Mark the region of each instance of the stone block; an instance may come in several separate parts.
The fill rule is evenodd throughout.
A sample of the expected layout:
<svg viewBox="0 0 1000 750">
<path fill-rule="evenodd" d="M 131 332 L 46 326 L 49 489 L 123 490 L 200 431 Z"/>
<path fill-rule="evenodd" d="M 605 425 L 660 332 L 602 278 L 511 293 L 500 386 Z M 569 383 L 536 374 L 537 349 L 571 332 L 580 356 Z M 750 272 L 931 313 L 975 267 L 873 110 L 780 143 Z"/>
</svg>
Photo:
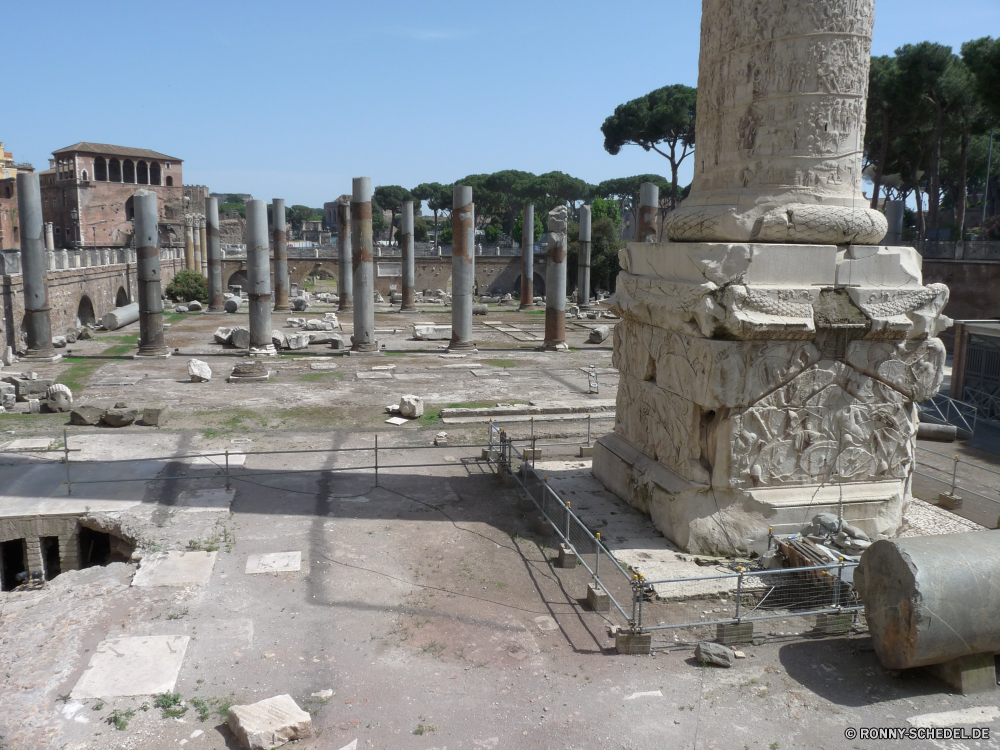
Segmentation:
<svg viewBox="0 0 1000 750">
<path fill-rule="evenodd" d="M 237 297 L 232 297 L 226 300 L 224 304 L 224 308 L 226 313 L 236 313 L 240 308 L 242 304 L 243 300 Z"/>
<path fill-rule="evenodd" d="M 80 426 L 90 426 L 99 424 L 104 413 L 104 409 L 93 405 L 81 404 L 73 409 L 70 413 L 70 424 Z"/>
<path fill-rule="evenodd" d="M 404 395 L 401 399 L 399 405 L 400 415 L 407 418 L 412 419 L 422 416 L 424 413 L 424 403 L 421 397 L 413 395 Z"/>
<path fill-rule="evenodd" d="M 752 643 L 754 635 L 754 626 L 753 622 L 742 622 L 736 623 L 717 624 L 715 639 L 719 644 L 739 644 Z"/>
<path fill-rule="evenodd" d="M 557 558 L 556 565 L 557 567 L 565 569 L 573 569 L 577 567 L 578 559 L 574 551 L 565 543 L 560 545 Z"/>
<path fill-rule="evenodd" d="M 138 418 L 139 409 L 122 405 L 117 405 L 104 413 L 101 419 L 103 423 L 111 427 L 122 427 L 130 425 Z"/>
<path fill-rule="evenodd" d="M 828 613 L 816 615 L 816 632 L 826 635 L 845 634 L 849 632 L 853 626 L 853 614 L 846 612 L 839 613 Z"/>
<path fill-rule="evenodd" d="M 213 336 L 216 343 L 223 345 L 226 345 L 231 343 L 233 327 L 218 327 Z"/>
<path fill-rule="evenodd" d="M 55 383 L 48 388 L 46 394 L 46 406 L 48 411 L 56 413 L 68 412 L 72 408 L 73 400 L 72 392 L 68 386 L 59 383 Z"/>
<path fill-rule="evenodd" d="M 29 413 L 34 414 L 39 414 L 41 411 L 41 400 L 33 398 L 28 400 Z"/>
<path fill-rule="evenodd" d="M 229 728 L 243 746 L 249 750 L 270 750 L 293 740 L 305 739 L 312 736 L 311 716 L 301 709 L 289 695 L 283 694 L 253 704 L 232 706 L 229 710 L 227 720 Z"/>
<path fill-rule="evenodd" d="M 41 399 L 45 398 L 48 387 L 54 383 L 54 380 L 50 379 L 19 377 L 15 376 L 9 379 L 15 387 L 16 391 L 16 400 L 19 402 L 25 402 L 31 399 Z"/>
<path fill-rule="evenodd" d="M 413 338 L 419 340 L 450 340 L 452 336 L 452 329 L 450 325 L 413 325 Z"/>
<path fill-rule="evenodd" d="M 593 457 L 594 453 L 593 445 L 581 445 L 578 449 L 578 456 L 582 458 Z"/>
<path fill-rule="evenodd" d="M 592 583 L 587 586 L 587 602 L 592 611 L 599 612 L 610 612 L 611 605 L 609 596 L 602 588 Z"/>
<path fill-rule="evenodd" d="M 523 457 L 527 460 L 538 460 L 542 458 L 542 450 L 537 448 L 533 449 L 529 448 L 525 448 L 523 451 Z"/>
<path fill-rule="evenodd" d="M 957 692 L 963 695 L 985 692 L 991 692 L 997 690 L 997 679 L 994 653 L 970 655 L 956 658 L 946 662 L 926 667 L 927 671 L 950 686 Z"/>
<path fill-rule="evenodd" d="M 472 314 L 475 315 L 484 316 L 488 315 L 488 305 L 484 304 L 474 304 L 472 307 Z"/>
<path fill-rule="evenodd" d="M 648 632 L 633 633 L 625 630 L 618 630 L 615 634 L 615 646 L 616 652 L 620 655 L 648 655 L 651 651 L 651 646 L 652 634 Z"/>
<path fill-rule="evenodd" d="M 736 658 L 735 651 L 724 645 L 707 641 L 698 643 L 695 650 L 694 658 L 704 663 L 712 664 L 724 667 L 731 667 L 735 662 Z"/>
<path fill-rule="evenodd" d="M 310 319 L 303 325 L 303 330 L 308 331 L 332 331 L 335 325 L 331 322 L 326 320 Z"/>
<path fill-rule="evenodd" d="M 287 340 L 286 335 L 281 331 L 276 329 L 272 331 L 272 343 L 276 349 L 287 348 Z"/>
<path fill-rule="evenodd" d="M 207 363 L 203 361 L 195 359 L 190 359 L 187 364 L 187 370 L 192 382 L 206 382 L 210 380 L 212 375 L 212 371 Z"/>
<path fill-rule="evenodd" d="M 937 504 L 941 507 L 948 510 L 954 510 L 960 508 L 963 503 L 963 499 L 956 494 L 944 493 L 939 493 L 937 500 Z"/>
<path fill-rule="evenodd" d="M 310 344 L 310 334 L 306 333 L 300 334 L 288 334 L 286 337 L 288 349 L 293 350 L 305 349 Z"/>
<path fill-rule="evenodd" d="M 165 406 L 147 406 L 143 409 L 142 418 L 143 424 L 147 426 L 161 426 L 167 422 L 169 415 L 169 408 Z"/>
<path fill-rule="evenodd" d="M 290 302 L 291 309 L 296 312 L 303 312 L 307 310 L 308 306 L 307 300 L 303 297 L 294 297 Z"/>
<path fill-rule="evenodd" d="M 324 330 L 308 333 L 310 344 L 330 344 L 337 349 L 344 349 L 342 335 L 330 331 Z"/>
<path fill-rule="evenodd" d="M 203 310 L 203 306 L 201 302 L 197 300 L 193 300 L 186 304 L 189 312 L 194 312 Z"/>
<path fill-rule="evenodd" d="M 231 344 L 238 349 L 248 349 L 250 344 L 250 333 L 249 328 L 242 326 L 238 326 L 233 328 L 231 336 Z"/>
<path fill-rule="evenodd" d="M 588 338 L 588 343 L 603 343 L 611 334 L 611 327 L 604 325 L 594 327 L 591 331 Z"/>
</svg>

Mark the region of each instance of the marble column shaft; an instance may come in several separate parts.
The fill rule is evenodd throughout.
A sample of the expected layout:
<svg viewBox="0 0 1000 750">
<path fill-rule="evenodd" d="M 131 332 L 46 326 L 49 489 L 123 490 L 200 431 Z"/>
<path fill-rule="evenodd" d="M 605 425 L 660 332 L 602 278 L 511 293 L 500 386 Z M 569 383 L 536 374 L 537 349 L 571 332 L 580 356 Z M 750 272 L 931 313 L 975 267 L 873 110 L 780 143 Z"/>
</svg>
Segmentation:
<svg viewBox="0 0 1000 750">
<path fill-rule="evenodd" d="M 520 309 L 530 308 L 534 306 L 534 286 L 533 282 L 534 272 L 534 204 L 526 203 L 523 207 L 523 221 L 521 245 L 521 292 Z"/>
<path fill-rule="evenodd" d="M 48 304 L 46 282 L 46 254 L 43 234 L 42 203 L 38 173 L 19 172 L 16 176 L 20 236 L 21 240 L 21 261 L 24 290 L 25 324 L 27 339 L 27 356 L 47 359 L 57 355 L 52 345 L 50 309 Z"/>
<path fill-rule="evenodd" d="M 414 221 L 413 206 L 413 201 L 403 201 L 401 209 L 400 232 L 399 240 L 401 249 L 402 261 L 402 299 L 400 312 L 416 312 L 415 297 Z"/>
<path fill-rule="evenodd" d="M 185 270 L 194 270 L 195 264 L 193 230 L 193 221 L 190 216 L 186 216 L 184 222 L 185 256 Z"/>
<path fill-rule="evenodd" d="M 196 216 L 193 220 L 193 225 L 194 265 L 193 270 L 202 275 L 202 265 L 203 259 L 202 255 L 201 232 L 201 216 Z"/>
<path fill-rule="evenodd" d="M 137 249 L 137 276 L 140 334 L 137 356 L 153 356 L 162 357 L 170 354 L 164 340 L 162 290 L 162 279 L 160 266 L 157 197 L 153 191 L 139 190 L 133 195 L 134 211 L 134 236 Z"/>
<path fill-rule="evenodd" d="M 659 188 L 654 183 L 641 183 L 640 192 L 639 207 L 637 213 L 637 223 L 636 242 L 658 242 L 658 232 L 657 221 L 659 213 Z"/>
<path fill-rule="evenodd" d="M 591 281 L 590 277 L 591 265 L 591 232 L 592 214 L 590 205 L 584 204 L 580 209 L 578 247 L 579 245 L 578 264 L 578 303 L 582 309 L 590 307 L 590 289 Z"/>
<path fill-rule="evenodd" d="M 374 332 L 374 277 L 371 191 L 371 182 L 369 177 L 353 178 L 352 192 L 351 217 L 351 233 L 354 300 L 354 332 L 352 336 L 352 351 L 359 352 L 377 351 L 377 343 Z"/>
<path fill-rule="evenodd" d="M 222 279 L 221 252 L 221 240 L 219 224 L 218 199 L 210 197 L 206 199 L 206 221 L 207 227 L 208 261 L 209 312 L 224 312 L 224 303 Z"/>
<path fill-rule="evenodd" d="M 472 337 L 472 318 L 473 296 L 475 281 L 475 227 L 473 191 L 470 186 L 454 185 L 453 192 L 452 226 L 453 230 L 452 263 L 452 334 L 449 350 L 460 350 L 475 349 L 475 344 Z"/>
<path fill-rule="evenodd" d="M 257 351 L 273 350 L 271 312 L 270 264 L 270 244 L 268 238 L 266 204 L 261 200 L 251 200 L 246 204 L 247 222 L 247 249 L 249 318 L 250 340 L 250 352 Z"/>
<path fill-rule="evenodd" d="M 566 291 L 567 269 L 566 261 L 567 253 L 567 236 L 568 210 L 566 206 L 558 206 L 548 214 L 548 242 L 546 260 L 546 304 L 544 349 L 565 349 Z"/>
<path fill-rule="evenodd" d="M 344 312 L 353 310 L 353 275 L 351 255 L 352 251 L 351 228 L 351 205 L 347 200 L 338 203 L 337 207 L 338 227 L 338 295 L 339 299 L 338 310 Z"/>
<path fill-rule="evenodd" d="M 272 199 L 272 233 L 274 252 L 274 312 L 290 312 L 286 228 L 285 205 L 284 199 Z"/>
</svg>

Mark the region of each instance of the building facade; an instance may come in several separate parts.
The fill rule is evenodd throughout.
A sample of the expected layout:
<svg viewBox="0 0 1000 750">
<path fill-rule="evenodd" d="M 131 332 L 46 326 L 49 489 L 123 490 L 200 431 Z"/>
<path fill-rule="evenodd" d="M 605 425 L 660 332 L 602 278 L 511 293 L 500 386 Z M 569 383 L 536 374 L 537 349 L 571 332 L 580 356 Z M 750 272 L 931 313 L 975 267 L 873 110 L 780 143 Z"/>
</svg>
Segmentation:
<svg viewBox="0 0 1000 750">
<path fill-rule="evenodd" d="M 132 197 L 138 188 L 152 190 L 157 194 L 162 247 L 183 244 L 183 219 L 186 212 L 181 159 L 150 150 L 95 143 L 81 142 L 53 152 L 49 170 L 40 173 L 44 221 L 52 223 L 56 248 L 121 247 L 131 245 L 133 232 Z"/>
</svg>

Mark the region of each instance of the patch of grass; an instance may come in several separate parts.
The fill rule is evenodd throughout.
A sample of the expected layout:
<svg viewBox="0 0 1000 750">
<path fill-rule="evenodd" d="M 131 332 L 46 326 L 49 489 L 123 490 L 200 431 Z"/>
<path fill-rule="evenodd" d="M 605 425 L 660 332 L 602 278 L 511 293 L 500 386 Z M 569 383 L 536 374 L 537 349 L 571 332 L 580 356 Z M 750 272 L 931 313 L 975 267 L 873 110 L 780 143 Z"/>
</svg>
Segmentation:
<svg viewBox="0 0 1000 750">
<path fill-rule="evenodd" d="M 507 359 L 493 359 L 489 360 L 485 360 L 486 363 L 496 367 L 505 368 L 509 368 L 518 366 L 519 362 L 515 360 Z"/>
<path fill-rule="evenodd" d="M 64 361 L 72 359 L 73 363 L 62 371 L 57 378 L 56 382 L 66 385 L 73 393 L 75 398 L 85 388 L 85 384 L 98 368 L 101 363 L 89 361 L 85 359 L 76 357 L 64 359 Z"/>
<path fill-rule="evenodd" d="M 434 725 L 430 725 L 418 724 L 417 728 L 413 730 L 413 735 L 422 735 L 427 732 L 431 732 L 436 731 L 437 727 Z"/>
<path fill-rule="evenodd" d="M 102 342 L 117 342 L 133 344 L 137 346 L 138 344 L 139 334 L 128 334 L 130 335 L 108 336 L 100 336 L 95 340 Z"/>
<path fill-rule="evenodd" d="M 482 402 L 471 401 L 467 402 L 448 403 L 446 408 L 488 408 L 495 407 L 496 403 L 495 401 L 487 402 Z"/>
<path fill-rule="evenodd" d="M 186 609 L 181 612 L 168 614 L 166 620 L 177 620 L 181 619 L 188 614 L 188 609 Z"/>
<path fill-rule="evenodd" d="M 137 348 L 137 344 L 120 344 L 108 348 L 102 351 L 102 356 L 120 356 L 131 352 Z"/>
<path fill-rule="evenodd" d="M 525 311 L 526 314 L 531 315 L 545 315 L 546 310 L 543 307 L 542 309 L 538 309 Z"/>
<path fill-rule="evenodd" d="M 98 700 L 94 705 L 91 710 L 98 711 L 99 711 L 103 709 L 105 704 L 102 700 Z"/>
<path fill-rule="evenodd" d="M 164 718 L 178 718 L 182 716 L 187 712 L 188 708 L 184 703 L 181 694 L 177 693 L 164 693 L 157 696 L 154 702 L 154 706 L 161 709 Z"/>
<path fill-rule="evenodd" d="M 130 720 L 135 715 L 135 709 L 124 710 L 120 709 L 116 709 L 107 717 L 106 722 L 112 725 L 119 731 L 124 731 L 127 727 Z"/>
<path fill-rule="evenodd" d="M 424 414 L 416 419 L 419 424 L 426 426 L 437 424 L 440 422 L 440 412 L 442 407 L 438 406 L 429 407 L 425 406 Z"/>
<path fill-rule="evenodd" d="M 233 698 L 229 698 L 222 702 L 217 710 L 217 713 L 224 721 L 228 719 L 228 712 L 231 707 L 237 703 Z"/>
<path fill-rule="evenodd" d="M 212 438 L 219 437 L 220 433 L 217 429 L 209 428 L 203 431 L 204 437 L 208 438 Z"/>
<path fill-rule="evenodd" d="M 210 708 L 208 702 L 199 698 L 193 698 L 191 702 L 198 714 L 199 720 L 202 722 L 207 721 L 210 715 Z"/>
<path fill-rule="evenodd" d="M 410 356 L 411 352 L 398 351 L 383 351 L 383 356 L 394 357 L 403 357 Z"/>
<path fill-rule="evenodd" d="M 306 382 L 320 382 L 327 378 L 334 378 L 340 380 L 344 379 L 346 373 L 340 372 L 331 372 L 319 371 L 317 372 L 310 372 L 299 374 L 299 380 Z"/>
</svg>

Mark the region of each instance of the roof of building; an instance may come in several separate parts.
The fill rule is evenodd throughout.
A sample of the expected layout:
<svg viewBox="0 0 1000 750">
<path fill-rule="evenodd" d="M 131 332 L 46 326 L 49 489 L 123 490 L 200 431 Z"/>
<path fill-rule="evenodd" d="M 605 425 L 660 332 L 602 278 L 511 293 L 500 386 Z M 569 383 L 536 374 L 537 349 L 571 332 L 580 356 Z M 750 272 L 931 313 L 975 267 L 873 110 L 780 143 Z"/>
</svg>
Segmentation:
<svg viewBox="0 0 1000 750">
<path fill-rule="evenodd" d="M 148 149 L 142 149 L 89 142 L 81 142 L 52 152 L 54 154 L 78 152 L 101 154 L 126 157 L 149 158 L 181 162 L 181 159 Z"/>
</svg>

